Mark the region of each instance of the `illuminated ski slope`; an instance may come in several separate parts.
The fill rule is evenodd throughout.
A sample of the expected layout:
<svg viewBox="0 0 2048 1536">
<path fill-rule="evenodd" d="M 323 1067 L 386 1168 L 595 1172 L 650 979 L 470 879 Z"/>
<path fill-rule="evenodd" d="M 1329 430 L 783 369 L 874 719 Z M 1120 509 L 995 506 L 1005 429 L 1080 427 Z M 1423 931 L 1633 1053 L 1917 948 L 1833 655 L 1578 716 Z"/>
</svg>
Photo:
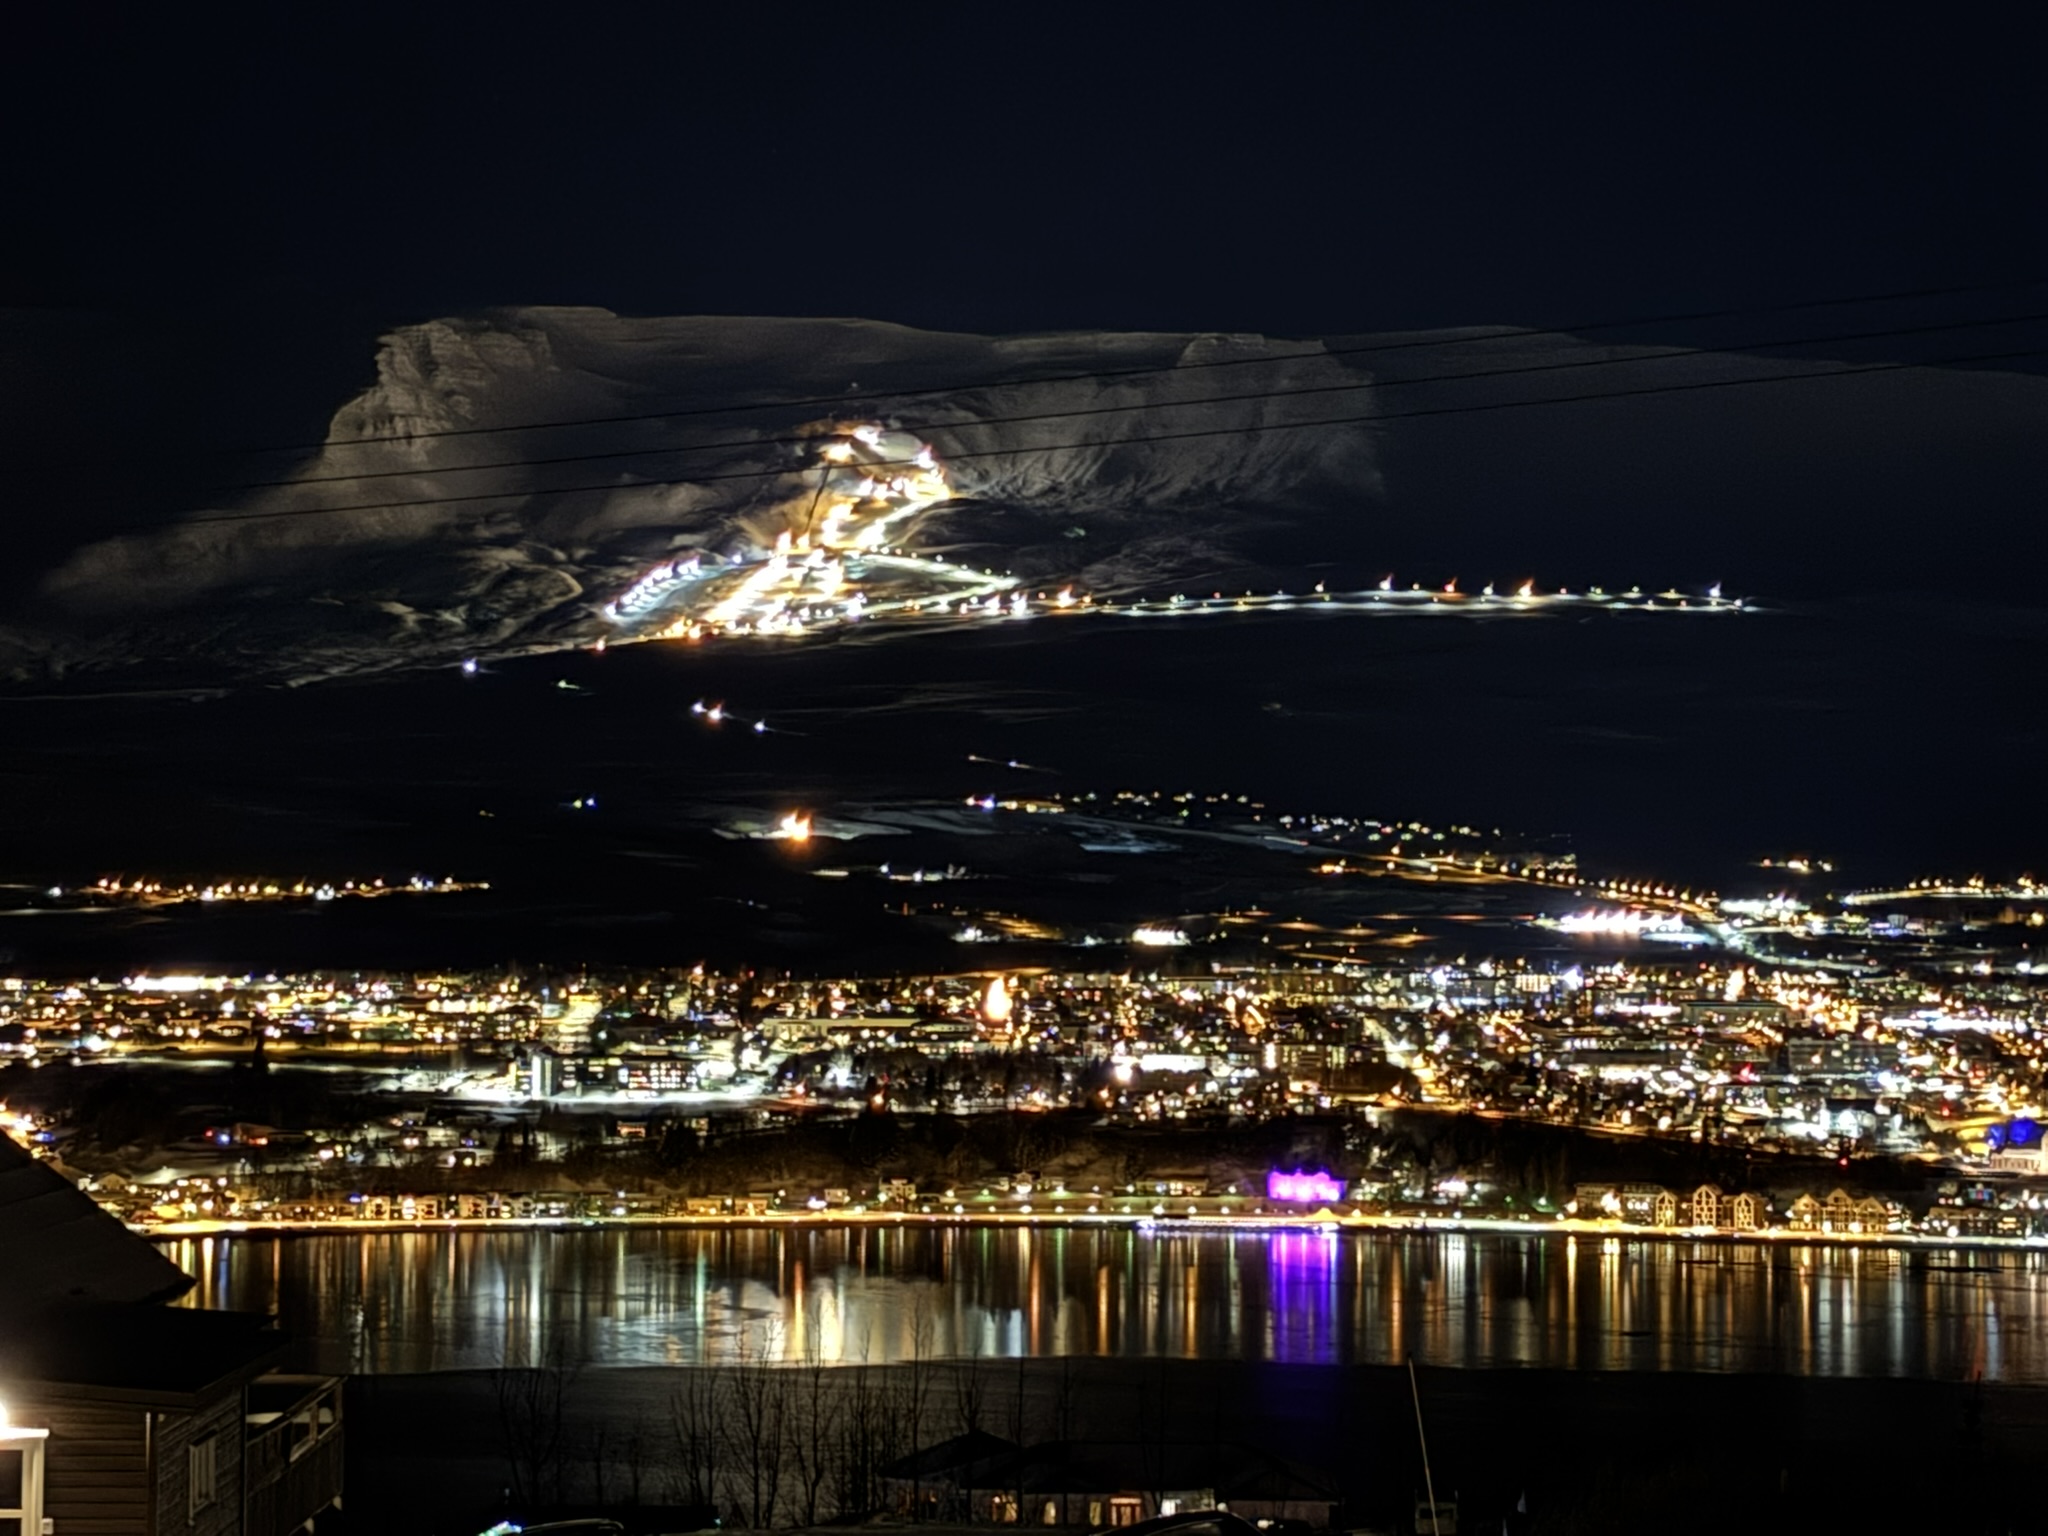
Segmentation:
<svg viewBox="0 0 2048 1536">
<path fill-rule="evenodd" d="M 952 488 L 929 446 L 910 434 L 866 423 L 834 434 L 819 450 L 819 486 L 801 515 L 775 534 L 773 545 L 728 557 L 692 556 L 655 565 L 603 610 L 632 639 L 696 639 L 711 635 L 792 635 L 890 613 L 969 611 L 985 615 L 1022 612 L 1023 598 L 1003 599 L 1015 580 L 905 552 L 898 545 L 922 513 L 952 497 Z"/>
<path fill-rule="evenodd" d="M 1441 586 L 1397 588 L 1391 575 L 1369 592 L 1251 593 L 1099 601 L 1071 592 L 1025 594 L 1014 577 L 912 553 L 901 547 L 922 514 L 952 498 L 951 486 L 931 447 L 908 432 L 867 424 L 841 429 L 819 449 L 819 485 L 803 512 L 775 534 L 773 545 L 726 557 L 697 555 L 663 562 L 647 571 L 602 610 L 627 640 L 684 639 L 739 635 L 796 635 L 883 617 L 1017 619 L 1040 610 L 1182 617 L 1313 608 L 1328 611 L 1395 614 L 1536 615 L 1567 606 L 1726 615 L 1745 610 L 1742 599 L 1724 597 L 1718 584 L 1701 592 L 1540 591 L 1528 580 L 1503 593 L 1490 582 L 1469 593 L 1454 580 Z"/>
</svg>

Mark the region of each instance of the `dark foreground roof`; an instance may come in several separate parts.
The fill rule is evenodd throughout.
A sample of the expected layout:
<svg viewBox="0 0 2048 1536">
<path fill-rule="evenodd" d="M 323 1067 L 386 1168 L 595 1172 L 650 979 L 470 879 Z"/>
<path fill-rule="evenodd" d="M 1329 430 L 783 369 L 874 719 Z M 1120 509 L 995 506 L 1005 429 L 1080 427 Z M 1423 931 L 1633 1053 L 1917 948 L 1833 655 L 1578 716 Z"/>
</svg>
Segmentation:
<svg viewBox="0 0 2048 1536">
<path fill-rule="evenodd" d="M 1167 1516 L 1159 1516 L 1119 1529 L 1119 1536 L 1259 1536 L 1259 1529 L 1248 1521 L 1227 1511 L 1205 1510 Z"/>
<path fill-rule="evenodd" d="M 225 1385 L 252 1377 L 280 1356 L 287 1339 L 266 1317 L 254 1314 L 147 1305 L 70 1304 L 0 1318 L 0 1379 L 51 1385 L 88 1396 L 188 1407 Z"/>
<path fill-rule="evenodd" d="M 944 1478 L 956 1470 L 995 1457 L 1017 1452 L 1020 1448 L 1016 1443 L 984 1431 L 974 1430 L 950 1438 L 915 1451 L 883 1468 L 882 1475 L 893 1479 L 912 1480 Z"/>
<path fill-rule="evenodd" d="M 0 1318 L 58 1303 L 98 1302 L 137 1303 L 162 1300 L 181 1294 L 195 1283 L 151 1244 L 133 1234 L 48 1166 L 40 1162 L 5 1135 L 0 1135 Z"/>
</svg>

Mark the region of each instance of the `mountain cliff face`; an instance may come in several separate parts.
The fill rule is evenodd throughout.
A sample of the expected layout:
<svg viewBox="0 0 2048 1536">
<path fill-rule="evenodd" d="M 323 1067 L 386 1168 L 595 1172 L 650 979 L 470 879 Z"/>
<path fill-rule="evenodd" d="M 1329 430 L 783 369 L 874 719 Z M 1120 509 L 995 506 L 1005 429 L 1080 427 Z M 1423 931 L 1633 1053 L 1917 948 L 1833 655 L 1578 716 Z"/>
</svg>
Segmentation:
<svg viewBox="0 0 2048 1536">
<path fill-rule="evenodd" d="M 181 524 L 86 546 L 47 579 L 43 593 L 63 635 L 43 661 L 63 670 L 191 659 L 225 674 L 295 680 L 585 644 L 608 634 L 602 608 L 654 562 L 697 551 L 736 557 L 815 497 L 821 435 L 859 421 L 906 432 L 932 445 L 954 496 L 902 531 L 902 546 L 1113 596 L 1246 563 L 1230 546 L 1234 534 L 1340 501 L 1355 509 L 1378 485 L 1367 428 L 1275 429 L 1369 409 L 1370 377 L 1311 344 L 1244 336 L 1096 334 L 1003 338 L 934 334 L 869 321 L 712 318 L 633 319 L 594 309 L 533 308 L 407 326 L 383 338 L 373 385 L 335 411 L 325 444 L 305 455 L 279 455 Z"/>
</svg>

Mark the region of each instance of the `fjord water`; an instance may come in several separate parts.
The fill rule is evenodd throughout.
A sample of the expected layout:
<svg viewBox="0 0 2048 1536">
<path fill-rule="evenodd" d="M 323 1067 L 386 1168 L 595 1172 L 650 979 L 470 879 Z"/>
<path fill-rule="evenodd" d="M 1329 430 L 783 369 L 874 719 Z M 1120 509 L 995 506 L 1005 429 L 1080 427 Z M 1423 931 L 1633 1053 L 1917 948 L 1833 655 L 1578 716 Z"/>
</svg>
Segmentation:
<svg viewBox="0 0 2048 1536">
<path fill-rule="evenodd" d="M 1268 1362 L 1283 1365 L 1394 1364 L 1616 1372 L 1712 1372 L 2048 1384 L 2048 1259 L 2037 1253 L 1477 1233 L 1204 1232 L 1097 1227 L 808 1224 L 800 1227 L 579 1228 L 490 1232 L 436 1230 L 179 1240 L 168 1253 L 199 1280 L 192 1304 L 275 1312 L 310 1369 L 378 1374 L 486 1368 L 559 1359 L 586 1366 L 679 1366 L 764 1361 L 892 1364 L 918 1358 L 1080 1357 Z"/>
</svg>

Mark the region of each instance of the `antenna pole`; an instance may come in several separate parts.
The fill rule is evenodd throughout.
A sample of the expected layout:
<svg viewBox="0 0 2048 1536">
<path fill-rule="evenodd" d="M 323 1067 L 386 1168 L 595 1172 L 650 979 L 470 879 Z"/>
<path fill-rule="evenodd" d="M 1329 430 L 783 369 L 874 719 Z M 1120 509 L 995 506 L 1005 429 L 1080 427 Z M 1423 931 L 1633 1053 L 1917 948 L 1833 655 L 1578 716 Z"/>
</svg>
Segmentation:
<svg viewBox="0 0 2048 1536">
<path fill-rule="evenodd" d="M 1434 1491 L 1419 1393 L 1419 1388 L 1414 1361 L 1411 1355 L 1407 1362 L 1420 1446 L 1424 1465 L 1425 1487 L 1430 1509 L 1430 1536 L 1441 1536 L 1438 1507 Z"/>
</svg>

